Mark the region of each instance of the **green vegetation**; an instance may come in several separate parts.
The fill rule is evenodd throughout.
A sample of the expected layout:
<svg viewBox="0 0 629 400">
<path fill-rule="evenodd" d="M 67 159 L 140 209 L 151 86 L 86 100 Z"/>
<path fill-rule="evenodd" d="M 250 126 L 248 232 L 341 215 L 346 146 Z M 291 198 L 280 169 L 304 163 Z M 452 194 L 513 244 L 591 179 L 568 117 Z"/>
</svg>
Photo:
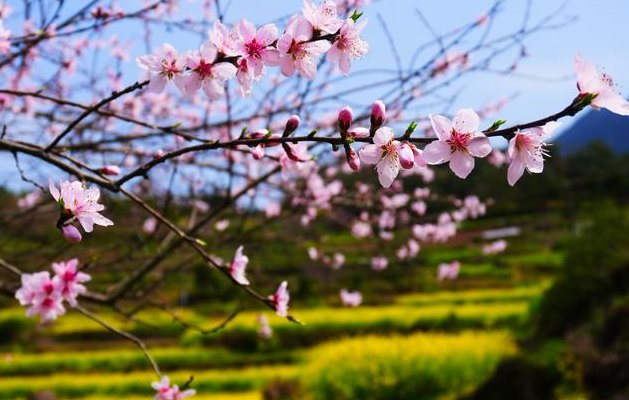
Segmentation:
<svg viewBox="0 0 629 400">
<path fill-rule="evenodd" d="M 369 337 L 346 340 L 316 348 L 310 355 L 311 362 L 302 380 L 308 394 L 315 400 L 335 399 L 340 400 L 365 399 L 379 400 L 402 399 L 434 399 L 443 395 L 462 394 L 469 391 L 489 377 L 501 358 L 515 353 L 515 346 L 505 333 L 479 333 L 467 332 L 455 335 L 423 334 L 406 337 Z"/>
</svg>

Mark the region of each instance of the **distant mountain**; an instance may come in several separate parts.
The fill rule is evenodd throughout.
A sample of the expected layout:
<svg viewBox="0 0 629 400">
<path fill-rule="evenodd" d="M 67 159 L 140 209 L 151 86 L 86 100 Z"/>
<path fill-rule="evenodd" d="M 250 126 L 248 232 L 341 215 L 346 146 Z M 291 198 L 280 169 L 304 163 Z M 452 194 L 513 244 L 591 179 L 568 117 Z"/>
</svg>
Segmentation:
<svg viewBox="0 0 629 400">
<path fill-rule="evenodd" d="M 602 141 L 618 154 L 623 154 L 629 152 L 629 117 L 617 115 L 603 109 L 598 111 L 594 110 L 587 111 L 582 117 L 575 121 L 573 125 L 567 129 L 559 136 L 552 141 L 557 144 L 562 155 L 571 154 L 587 145 L 593 141 Z"/>
</svg>

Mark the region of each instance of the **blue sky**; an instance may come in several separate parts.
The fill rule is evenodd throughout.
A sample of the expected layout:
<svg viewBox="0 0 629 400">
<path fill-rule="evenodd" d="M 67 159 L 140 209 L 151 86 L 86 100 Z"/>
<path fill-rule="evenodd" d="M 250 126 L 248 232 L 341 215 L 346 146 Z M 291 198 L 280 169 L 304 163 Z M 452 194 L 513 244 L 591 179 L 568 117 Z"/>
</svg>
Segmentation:
<svg viewBox="0 0 629 400">
<path fill-rule="evenodd" d="M 476 106 L 483 102 L 497 99 L 504 95 L 517 95 L 503 110 L 500 116 L 512 123 L 524 122 L 559 110 L 569 103 L 576 93 L 573 65 L 574 54 L 578 51 L 601 67 L 613 77 L 622 93 L 629 97 L 629 53 L 625 42 L 629 35 L 629 0 L 607 0 L 599 2 L 584 0 L 532 0 L 531 21 L 535 21 L 561 8 L 557 16 L 557 22 L 573 21 L 558 30 L 540 32 L 526 38 L 527 50 L 530 56 L 521 63 L 519 71 L 523 76 L 509 76 L 483 75 L 457 85 L 464 92 L 453 107 Z M 356 69 L 395 66 L 388 42 L 376 16 L 381 15 L 389 29 L 403 61 L 408 59 L 417 45 L 431 36 L 419 21 L 414 11 L 418 6 L 436 31 L 445 32 L 478 16 L 491 7 L 494 1 L 436 0 L 421 1 L 405 0 L 382 0 L 373 2 L 365 10 L 365 16 L 371 20 L 364 33 L 370 44 L 370 54 L 355 64 Z M 263 7 L 257 7 L 253 12 L 251 0 L 234 0 L 226 16 L 229 21 L 245 16 L 257 23 L 267 22 L 298 8 L 301 2 L 297 0 L 266 0 Z M 497 20 L 496 32 L 505 30 L 520 25 L 524 12 L 526 0 L 509 0 Z M 565 125 L 569 125 L 572 121 L 566 120 Z M 531 79 L 529 75 L 540 79 Z"/>
<path fill-rule="evenodd" d="M 571 101 L 576 94 L 573 59 L 576 52 L 581 51 L 584 57 L 592 60 L 612 76 L 623 94 L 629 96 L 629 55 L 625 41 L 629 34 L 629 25 L 626 20 L 629 13 L 629 0 L 607 0 L 600 2 L 581 0 L 532 0 L 530 21 L 534 22 L 561 8 L 555 19 L 556 23 L 571 22 L 557 30 L 538 32 L 525 39 L 528 56 L 519 66 L 518 75 L 504 76 L 489 74 L 474 75 L 455 84 L 447 90 L 459 94 L 451 108 L 476 107 L 504 96 L 515 96 L 496 118 L 506 119 L 511 124 L 533 120 L 560 110 Z M 395 60 L 388 41 L 379 20 L 379 15 L 387 26 L 394 41 L 403 65 L 407 65 L 415 48 L 430 38 L 431 34 L 419 20 L 415 11 L 417 6 L 436 32 L 446 32 L 476 18 L 490 8 L 494 2 L 489 0 L 427 0 L 423 1 L 401 0 L 375 0 L 363 10 L 370 21 L 364 33 L 371 46 L 369 54 L 354 64 L 354 71 L 378 68 L 395 68 Z M 222 4 L 230 4 L 225 16 L 228 23 L 244 17 L 259 25 L 298 12 L 301 7 L 301 0 L 222 0 Z M 495 33 L 504 32 L 520 26 L 527 0 L 508 0 L 495 23 Z M 156 33 L 152 45 L 156 46 L 168 41 L 180 49 L 195 48 L 199 40 L 174 31 Z M 138 78 L 139 72 L 134 62 L 130 61 L 124 68 L 124 81 L 129 84 Z M 0 154 L 0 172 L 14 172 L 13 161 L 5 154 Z M 181 0 L 181 15 L 195 13 L 197 9 L 187 0 Z M 128 24 L 117 32 L 121 38 L 138 36 Z M 146 51 L 138 42 L 131 50 L 132 60 Z M 364 93 L 361 100 L 365 103 L 377 98 L 377 94 Z M 121 2 L 128 9 L 136 8 L 139 1 Z M 410 118 L 425 118 L 427 112 L 441 110 L 424 110 Z M 574 121 L 564 120 L 564 128 Z M 21 6 L 15 2 L 15 9 Z"/>
</svg>

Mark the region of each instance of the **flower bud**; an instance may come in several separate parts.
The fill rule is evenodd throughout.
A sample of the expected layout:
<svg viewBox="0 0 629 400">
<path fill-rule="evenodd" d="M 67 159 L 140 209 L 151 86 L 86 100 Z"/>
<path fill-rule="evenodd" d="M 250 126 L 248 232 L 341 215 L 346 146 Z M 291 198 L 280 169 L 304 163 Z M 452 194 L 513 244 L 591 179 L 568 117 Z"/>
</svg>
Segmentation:
<svg viewBox="0 0 629 400">
<path fill-rule="evenodd" d="M 400 164 L 403 168 L 408 169 L 412 168 L 414 164 L 414 154 L 410 144 L 408 143 L 403 143 L 399 150 L 399 158 Z"/>
<path fill-rule="evenodd" d="M 375 130 L 381 127 L 384 123 L 386 119 L 386 107 L 383 101 L 378 100 L 373 103 L 371 111 L 371 130 Z"/>
<path fill-rule="evenodd" d="M 369 131 L 367 128 L 359 127 L 354 127 L 350 129 L 349 129 L 347 133 L 348 133 L 348 137 L 355 138 L 364 138 L 369 136 Z"/>
<path fill-rule="evenodd" d="M 360 167 L 360 160 L 357 153 L 350 147 L 348 147 L 346 151 L 346 155 L 347 161 L 351 169 L 355 171 L 359 169 Z"/>
<path fill-rule="evenodd" d="M 254 149 L 252 153 L 253 157 L 255 160 L 259 160 L 263 158 L 265 153 L 265 147 L 264 145 L 260 143 Z"/>
<path fill-rule="evenodd" d="M 352 122 L 353 118 L 353 113 L 352 109 L 348 106 L 342 108 L 339 112 L 338 117 L 338 121 L 339 129 L 342 131 L 347 131 L 349 128 Z"/>
<path fill-rule="evenodd" d="M 63 235 L 66 240 L 70 243 L 77 243 L 81 242 L 82 238 L 82 236 L 78 229 L 73 225 L 71 224 L 65 224 L 61 229 Z"/>
<path fill-rule="evenodd" d="M 293 132 L 299 127 L 300 123 L 300 117 L 297 115 L 293 115 L 287 120 L 283 136 L 285 137 L 289 135 Z"/>
<path fill-rule="evenodd" d="M 249 134 L 249 137 L 253 139 L 259 139 L 263 138 L 268 135 L 269 131 L 266 129 L 259 129 L 254 131 Z"/>
<path fill-rule="evenodd" d="M 115 176 L 120 175 L 121 170 L 118 166 L 114 165 L 108 165 L 99 169 L 99 173 L 100 172 L 105 175 L 111 176 Z"/>
</svg>

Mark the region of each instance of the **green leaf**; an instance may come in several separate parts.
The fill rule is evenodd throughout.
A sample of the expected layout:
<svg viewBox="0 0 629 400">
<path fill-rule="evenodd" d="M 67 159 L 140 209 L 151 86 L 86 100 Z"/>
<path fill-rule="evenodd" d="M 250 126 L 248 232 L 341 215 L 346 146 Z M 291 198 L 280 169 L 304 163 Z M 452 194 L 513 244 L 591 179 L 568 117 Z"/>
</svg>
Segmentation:
<svg viewBox="0 0 629 400">
<path fill-rule="evenodd" d="M 405 138 L 409 138 L 413 132 L 414 132 L 417 127 L 417 123 L 415 121 L 411 121 L 405 132 L 403 137 Z"/>
<path fill-rule="evenodd" d="M 365 13 L 362 12 L 357 11 L 359 10 L 355 10 L 351 16 L 350 18 L 355 22 Z"/>
<path fill-rule="evenodd" d="M 506 120 L 499 119 L 498 121 L 497 119 L 487 131 L 489 132 L 493 132 L 499 129 L 500 127 L 501 126 L 506 123 Z"/>
</svg>

